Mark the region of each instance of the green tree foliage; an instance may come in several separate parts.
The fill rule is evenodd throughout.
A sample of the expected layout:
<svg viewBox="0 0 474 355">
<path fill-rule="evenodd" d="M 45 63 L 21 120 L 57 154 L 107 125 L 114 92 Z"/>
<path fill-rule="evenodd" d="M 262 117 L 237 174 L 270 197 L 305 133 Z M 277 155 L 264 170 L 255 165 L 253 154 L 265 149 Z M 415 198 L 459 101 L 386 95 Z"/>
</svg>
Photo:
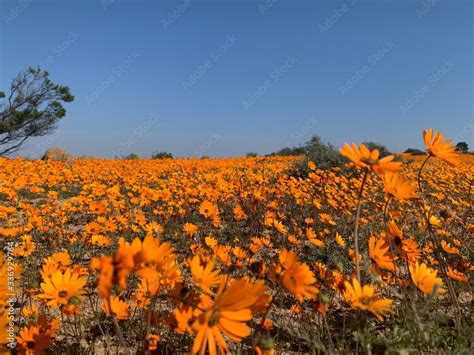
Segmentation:
<svg viewBox="0 0 474 355">
<path fill-rule="evenodd" d="M 313 161 L 318 168 L 322 169 L 326 169 L 331 167 L 340 166 L 344 164 L 344 158 L 339 152 L 331 143 L 323 142 L 319 136 L 315 135 L 303 146 L 306 157 L 311 161 Z"/>
<path fill-rule="evenodd" d="M 152 159 L 172 159 L 173 157 L 174 156 L 170 153 L 165 151 L 157 151 L 152 154 Z"/>
<path fill-rule="evenodd" d="M 65 102 L 72 102 L 74 98 L 68 87 L 55 84 L 49 78 L 49 73 L 38 68 L 30 68 L 19 74 L 12 80 L 9 93 L 0 92 L 0 156 L 11 154 L 19 150 L 30 137 L 37 137 L 49 134 L 56 128 L 56 123 L 65 116 L 66 111 L 62 104 Z"/>
<path fill-rule="evenodd" d="M 392 154 L 385 146 L 379 143 L 371 141 L 366 141 L 368 142 L 363 142 L 363 143 L 368 149 L 372 151 L 372 150 L 376 149 L 378 150 L 380 154 L 380 158 L 382 158 Z"/>
<path fill-rule="evenodd" d="M 467 143 L 465 142 L 458 142 L 456 146 L 456 150 L 461 152 L 465 153 L 469 151 L 469 147 Z"/>
<path fill-rule="evenodd" d="M 272 153 L 268 155 L 271 156 L 300 156 L 305 154 L 305 152 L 304 147 L 291 147 L 293 148 L 287 147 L 285 147 L 275 152 Z"/>
<path fill-rule="evenodd" d="M 134 153 L 131 153 L 124 157 L 125 160 L 134 160 L 139 159 L 139 156 L 138 155 Z"/>
</svg>

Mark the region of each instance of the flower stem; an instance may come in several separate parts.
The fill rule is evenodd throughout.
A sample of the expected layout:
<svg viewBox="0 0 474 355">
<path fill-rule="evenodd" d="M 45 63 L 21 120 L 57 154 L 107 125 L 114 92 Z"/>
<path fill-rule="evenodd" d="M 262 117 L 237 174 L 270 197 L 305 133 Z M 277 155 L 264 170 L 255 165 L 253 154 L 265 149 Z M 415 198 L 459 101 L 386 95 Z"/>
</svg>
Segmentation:
<svg viewBox="0 0 474 355">
<path fill-rule="evenodd" d="M 367 179 L 370 170 L 366 170 L 363 177 L 358 196 L 357 204 L 356 217 L 354 232 L 354 237 L 355 259 L 356 273 L 357 279 L 360 284 L 361 277 L 360 277 L 359 254 L 358 237 L 359 223 L 360 217 L 361 203 L 363 192 Z"/>
<path fill-rule="evenodd" d="M 385 229 L 388 221 L 388 212 L 391 200 L 392 200 L 392 196 L 389 195 L 385 204 L 383 208 L 383 217 L 384 227 Z"/>
<path fill-rule="evenodd" d="M 420 193 L 423 199 L 423 190 L 421 182 L 421 177 L 422 171 L 424 167 L 431 157 L 431 155 L 428 155 L 423 162 L 418 173 L 418 185 Z"/>
<path fill-rule="evenodd" d="M 112 308 L 110 300 L 110 297 L 108 297 L 108 299 L 110 314 L 112 320 L 116 331 L 119 338 L 120 343 L 124 350 L 125 351 L 127 345 L 126 344 L 124 339 L 123 334 L 116 318 L 114 313 L 112 312 Z"/>
<path fill-rule="evenodd" d="M 149 305 L 147 315 L 147 322 L 146 335 L 146 339 L 147 339 L 150 333 L 151 329 L 151 320 L 153 311 L 155 307 L 156 297 L 152 297 L 152 298 Z"/>
</svg>

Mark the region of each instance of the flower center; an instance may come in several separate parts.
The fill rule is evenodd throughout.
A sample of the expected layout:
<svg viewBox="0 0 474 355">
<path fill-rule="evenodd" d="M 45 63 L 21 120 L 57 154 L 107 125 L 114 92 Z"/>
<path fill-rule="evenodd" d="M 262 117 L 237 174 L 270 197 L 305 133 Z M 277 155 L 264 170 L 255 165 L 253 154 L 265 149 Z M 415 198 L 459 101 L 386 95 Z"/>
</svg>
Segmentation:
<svg viewBox="0 0 474 355">
<path fill-rule="evenodd" d="M 215 326 L 218 322 L 219 321 L 220 311 L 218 309 L 214 309 L 212 312 L 210 317 L 208 321 L 208 325 L 211 327 Z"/>
<path fill-rule="evenodd" d="M 35 342 L 33 341 L 28 341 L 26 344 L 27 348 L 29 349 L 33 349 L 35 346 Z"/>
<path fill-rule="evenodd" d="M 61 290 L 63 291 L 59 291 L 58 296 L 62 298 L 66 297 L 68 294 L 69 293 L 65 290 Z"/>
</svg>

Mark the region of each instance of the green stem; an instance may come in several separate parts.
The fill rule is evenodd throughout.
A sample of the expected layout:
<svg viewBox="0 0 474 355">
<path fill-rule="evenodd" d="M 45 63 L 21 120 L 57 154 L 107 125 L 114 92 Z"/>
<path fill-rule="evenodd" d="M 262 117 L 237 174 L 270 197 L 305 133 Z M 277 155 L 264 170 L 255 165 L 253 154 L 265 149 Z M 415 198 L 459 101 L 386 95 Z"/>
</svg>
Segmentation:
<svg viewBox="0 0 474 355">
<path fill-rule="evenodd" d="M 116 318 L 115 315 L 112 310 L 110 299 L 110 297 L 109 296 L 107 301 L 109 305 L 109 307 L 110 315 L 114 325 L 116 331 L 119 338 L 120 343 L 124 350 L 124 352 L 127 346 L 124 339 L 123 334 Z"/>
<path fill-rule="evenodd" d="M 356 273 L 357 279 L 360 284 L 361 278 L 360 274 L 359 257 L 359 253 L 358 236 L 360 216 L 361 207 L 361 203 L 363 192 L 367 178 L 370 170 L 366 170 L 363 177 L 358 196 L 357 204 L 356 217 L 354 232 L 354 237 L 355 259 Z"/>
</svg>

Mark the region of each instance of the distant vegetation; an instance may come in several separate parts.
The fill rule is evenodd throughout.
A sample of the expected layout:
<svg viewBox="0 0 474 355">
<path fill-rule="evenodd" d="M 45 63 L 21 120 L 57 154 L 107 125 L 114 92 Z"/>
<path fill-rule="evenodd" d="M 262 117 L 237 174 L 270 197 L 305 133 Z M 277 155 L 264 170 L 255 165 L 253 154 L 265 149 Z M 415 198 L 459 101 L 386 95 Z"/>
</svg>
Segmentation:
<svg viewBox="0 0 474 355">
<path fill-rule="evenodd" d="M 139 156 L 138 155 L 134 153 L 131 153 L 126 156 L 122 158 L 124 159 L 127 160 L 132 160 L 139 159 Z"/>
<path fill-rule="evenodd" d="M 382 144 L 371 141 L 363 142 L 363 143 L 369 150 L 373 150 L 376 149 L 379 151 L 381 159 L 382 158 L 393 154 L 383 145 Z"/>
<path fill-rule="evenodd" d="M 404 153 L 405 153 L 413 155 L 424 155 L 425 153 L 425 152 L 419 149 L 415 148 L 409 148 L 404 151 Z"/>
<path fill-rule="evenodd" d="M 171 153 L 164 151 L 157 151 L 159 152 L 154 152 L 152 155 L 152 159 L 172 159 L 173 157 L 172 153 Z"/>
<path fill-rule="evenodd" d="M 467 143 L 465 142 L 458 142 L 456 146 L 456 150 L 461 152 L 463 153 L 467 153 L 469 151 L 469 147 Z"/>
<path fill-rule="evenodd" d="M 304 171 L 308 168 L 306 166 L 308 161 L 312 161 L 320 170 L 342 165 L 345 161 L 345 160 L 336 148 L 331 144 L 327 142 L 323 142 L 319 136 L 315 135 L 303 145 L 296 147 L 285 147 L 276 152 L 269 154 L 269 156 L 304 156 L 307 158 L 302 162 L 297 162 L 296 167 L 299 171 Z"/>
</svg>

